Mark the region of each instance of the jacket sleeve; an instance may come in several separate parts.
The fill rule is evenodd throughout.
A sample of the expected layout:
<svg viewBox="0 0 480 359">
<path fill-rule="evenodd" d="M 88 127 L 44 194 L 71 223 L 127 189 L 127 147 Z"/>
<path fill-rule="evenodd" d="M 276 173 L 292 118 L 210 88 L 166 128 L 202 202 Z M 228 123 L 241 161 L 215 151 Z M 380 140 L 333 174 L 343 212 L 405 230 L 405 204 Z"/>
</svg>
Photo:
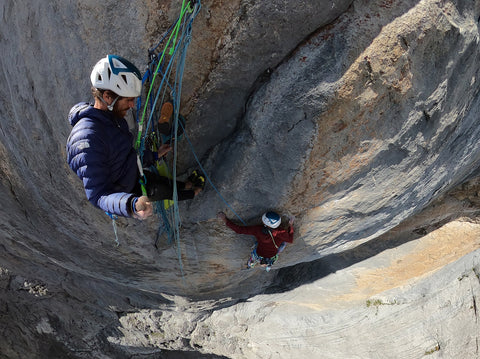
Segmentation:
<svg viewBox="0 0 480 359">
<path fill-rule="evenodd" d="M 230 220 L 227 217 L 226 221 L 226 225 L 234 231 L 239 234 L 256 235 L 258 232 L 258 226 L 241 226 L 234 223 Z"/>
<path fill-rule="evenodd" d="M 127 217 L 131 216 L 131 202 L 134 196 L 132 193 L 116 192 L 111 188 L 110 179 L 110 175 L 106 159 L 107 146 L 88 126 L 73 132 L 69 139 L 68 146 L 69 165 L 77 174 L 82 180 L 88 200 L 95 206 L 109 213 Z"/>
<path fill-rule="evenodd" d="M 292 225 L 289 225 L 287 229 L 278 231 L 275 235 L 275 238 L 279 240 L 280 243 L 285 242 L 289 243 L 293 243 L 294 235 L 294 229 Z"/>
</svg>

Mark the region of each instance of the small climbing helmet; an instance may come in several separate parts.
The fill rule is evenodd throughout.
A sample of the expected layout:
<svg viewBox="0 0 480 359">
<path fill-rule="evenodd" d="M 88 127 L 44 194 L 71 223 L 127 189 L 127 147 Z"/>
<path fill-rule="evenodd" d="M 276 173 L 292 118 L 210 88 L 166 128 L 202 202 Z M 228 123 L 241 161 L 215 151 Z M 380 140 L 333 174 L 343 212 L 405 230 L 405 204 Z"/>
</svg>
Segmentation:
<svg viewBox="0 0 480 359">
<path fill-rule="evenodd" d="M 122 97 L 140 97 L 142 85 L 141 74 L 137 67 L 127 60 L 117 55 L 108 55 L 100 60 L 99 60 L 93 69 L 90 78 L 93 87 L 103 90 L 109 90 Z"/>
<path fill-rule="evenodd" d="M 275 212 L 270 211 L 265 213 L 264 213 L 262 217 L 262 221 L 264 225 L 270 228 L 278 228 L 281 223 L 281 219 L 280 215 Z"/>
</svg>

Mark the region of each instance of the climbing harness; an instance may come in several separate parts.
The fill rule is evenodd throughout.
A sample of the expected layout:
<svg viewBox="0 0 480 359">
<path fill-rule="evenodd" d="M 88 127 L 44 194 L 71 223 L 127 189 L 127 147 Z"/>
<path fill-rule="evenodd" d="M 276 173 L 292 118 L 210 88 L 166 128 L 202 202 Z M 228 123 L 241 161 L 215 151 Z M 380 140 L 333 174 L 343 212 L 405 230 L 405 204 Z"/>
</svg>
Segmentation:
<svg viewBox="0 0 480 359">
<path fill-rule="evenodd" d="M 274 237 L 270 230 L 267 227 L 267 230 L 277 251 L 276 255 L 270 258 L 263 257 L 258 255 L 256 251 L 258 243 L 255 244 L 252 251 L 249 259 L 247 263 L 247 267 L 252 269 L 255 265 L 259 264 L 265 267 L 266 272 L 270 271 L 274 263 L 278 260 L 279 254 L 283 251 L 286 246 L 286 242 L 282 242 L 281 246 L 277 246 L 276 241 L 275 243 Z"/>
<path fill-rule="evenodd" d="M 254 246 L 247 263 L 247 268 L 250 268 L 249 269 L 253 268 L 258 264 L 259 264 L 264 267 L 267 272 L 269 272 L 274 263 L 278 260 L 279 255 L 278 257 L 279 252 L 274 256 L 270 258 L 259 256 L 256 250 L 258 245 L 258 243 L 257 242 Z M 285 241 L 281 246 L 282 250 L 285 246 Z"/>
</svg>

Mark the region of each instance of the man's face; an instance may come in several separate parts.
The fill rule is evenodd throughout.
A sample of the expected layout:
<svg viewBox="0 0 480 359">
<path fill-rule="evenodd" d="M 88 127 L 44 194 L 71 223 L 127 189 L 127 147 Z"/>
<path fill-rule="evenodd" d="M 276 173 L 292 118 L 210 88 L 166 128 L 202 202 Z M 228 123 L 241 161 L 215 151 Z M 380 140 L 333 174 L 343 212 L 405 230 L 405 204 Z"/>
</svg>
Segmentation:
<svg viewBox="0 0 480 359">
<path fill-rule="evenodd" d="M 129 109 L 136 107 L 135 106 L 136 97 L 120 97 L 116 102 L 114 106 L 113 111 L 114 115 L 119 118 L 124 118 Z"/>
</svg>

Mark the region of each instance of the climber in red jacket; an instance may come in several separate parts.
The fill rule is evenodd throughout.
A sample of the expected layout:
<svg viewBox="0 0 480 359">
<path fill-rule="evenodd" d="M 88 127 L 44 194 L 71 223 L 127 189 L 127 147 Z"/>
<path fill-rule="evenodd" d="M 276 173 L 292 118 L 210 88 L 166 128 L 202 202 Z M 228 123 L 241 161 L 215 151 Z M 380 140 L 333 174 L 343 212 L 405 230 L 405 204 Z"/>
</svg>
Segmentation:
<svg viewBox="0 0 480 359">
<path fill-rule="evenodd" d="M 220 219 L 230 228 L 237 233 L 242 234 L 246 234 L 255 236 L 257 242 L 255 247 L 251 254 L 247 264 L 248 268 L 252 268 L 258 263 L 268 271 L 278 258 L 278 254 L 282 251 L 287 243 L 292 243 L 294 230 L 293 225 L 294 217 L 289 219 L 288 227 L 285 229 L 279 227 L 281 223 L 281 218 L 279 214 L 270 211 L 263 214 L 262 219 L 263 225 L 243 226 L 237 225 L 227 218 L 223 212 L 219 212 L 217 216 Z"/>
</svg>

